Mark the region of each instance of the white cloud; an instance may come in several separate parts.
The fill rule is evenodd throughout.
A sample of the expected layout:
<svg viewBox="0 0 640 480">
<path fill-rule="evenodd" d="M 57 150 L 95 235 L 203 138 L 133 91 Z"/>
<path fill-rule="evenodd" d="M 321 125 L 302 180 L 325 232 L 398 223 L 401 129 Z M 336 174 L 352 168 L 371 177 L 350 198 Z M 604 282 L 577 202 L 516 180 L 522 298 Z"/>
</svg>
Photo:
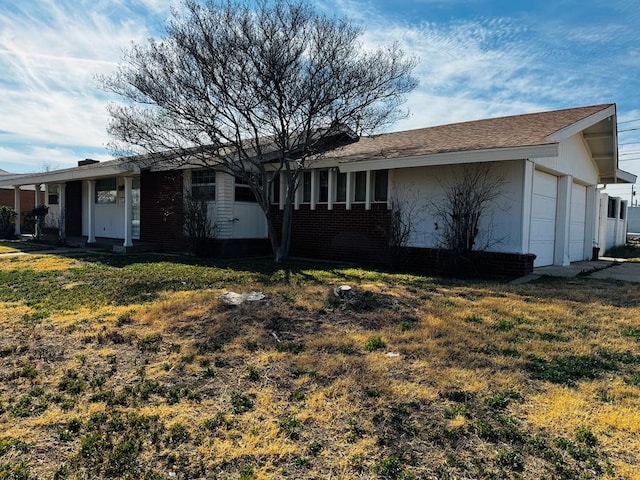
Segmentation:
<svg viewBox="0 0 640 480">
<path fill-rule="evenodd" d="M 122 55 L 122 51 L 130 46 L 131 42 L 142 42 L 152 34 L 145 26 L 145 19 L 137 18 L 127 2 L 82 2 L 40 0 L 32 2 L 17 2 L 12 8 L 4 9 L 0 17 L 0 101 L 3 109 L 0 118 L 0 130 L 6 132 L 3 138 L 9 144 L 19 144 L 51 148 L 42 153 L 55 157 L 62 166 L 73 166 L 78 159 L 78 149 L 95 149 L 107 144 L 106 124 L 108 119 L 105 109 L 109 96 L 98 88 L 94 79 L 97 74 L 108 74 L 114 70 Z M 60 151 L 69 157 L 61 159 Z M 0 161 L 4 167 L 6 160 L 4 156 Z"/>
</svg>

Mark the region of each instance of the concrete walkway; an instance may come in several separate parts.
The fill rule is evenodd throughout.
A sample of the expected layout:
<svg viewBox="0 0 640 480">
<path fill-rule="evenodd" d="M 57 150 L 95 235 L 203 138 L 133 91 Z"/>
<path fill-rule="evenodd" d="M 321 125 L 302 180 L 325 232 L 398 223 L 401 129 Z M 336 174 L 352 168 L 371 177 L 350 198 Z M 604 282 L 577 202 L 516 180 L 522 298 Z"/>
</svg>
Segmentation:
<svg viewBox="0 0 640 480">
<path fill-rule="evenodd" d="M 527 283 L 543 276 L 547 276 L 569 278 L 575 277 L 579 275 L 591 278 L 602 279 L 617 280 L 640 283 L 640 263 L 636 262 L 628 262 L 623 259 L 617 259 L 604 257 L 597 261 L 591 261 L 575 262 L 567 266 L 547 266 L 535 268 L 532 274 L 520 278 L 513 281 L 514 284 Z"/>
</svg>

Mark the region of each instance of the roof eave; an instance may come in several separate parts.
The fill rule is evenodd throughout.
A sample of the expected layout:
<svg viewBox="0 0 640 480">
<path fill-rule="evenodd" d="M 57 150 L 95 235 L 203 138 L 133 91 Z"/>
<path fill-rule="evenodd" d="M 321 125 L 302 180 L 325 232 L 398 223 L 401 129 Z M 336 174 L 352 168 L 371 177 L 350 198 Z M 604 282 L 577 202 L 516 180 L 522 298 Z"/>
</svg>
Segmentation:
<svg viewBox="0 0 640 480">
<path fill-rule="evenodd" d="M 558 143 L 549 144 L 533 146 L 500 148 L 480 150 L 450 152 L 427 155 L 405 157 L 350 161 L 347 159 L 342 161 L 338 160 L 338 165 L 340 172 L 352 172 L 368 170 L 378 170 L 398 168 L 405 168 L 448 165 L 470 163 L 476 163 L 537 158 L 558 157 Z"/>
<path fill-rule="evenodd" d="M 616 169 L 615 174 L 611 176 L 604 176 L 600 177 L 599 182 L 602 184 L 634 184 L 637 179 L 636 175 L 626 171 L 618 169 Z"/>
<path fill-rule="evenodd" d="M 548 136 L 547 139 L 554 142 L 559 142 L 568 138 L 607 118 L 616 115 L 616 104 L 612 104 L 607 107 L 591 115 L 565 127 Z"/>
<path fill-rule="evenodd" d="M 116 163 L 118 164 L 104 165 L 95 164 L 88 167 L 78 167 L 71 169 L 49 172 L 33 174 L 26 174 L 6 179 L 0 179 L 0 186 L 11 187 L 41 184 L 64 183 L 79 180 L 87 180 L 112 176 L 138 173 L 139 169 L 132 164 Z"/>
</svg>

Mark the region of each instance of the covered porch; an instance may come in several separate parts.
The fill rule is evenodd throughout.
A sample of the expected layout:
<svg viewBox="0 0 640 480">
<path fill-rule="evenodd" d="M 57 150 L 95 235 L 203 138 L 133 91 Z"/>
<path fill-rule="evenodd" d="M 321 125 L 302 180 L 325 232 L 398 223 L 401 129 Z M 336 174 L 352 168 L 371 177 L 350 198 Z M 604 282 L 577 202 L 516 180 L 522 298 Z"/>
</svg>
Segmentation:
<svg viewBox="0 0 640 480">
<path fill-rule="evenodd" d="M 116 243 L 125 249 L 134 247 L 134 241 L 140 239 L 140 184 L 139 169 L 130 163 L 116 160 L 101 163 L 93 160 L 83 160 L 75 168 L 35 174 L 16 175 L 8 179 L 0 179 L 0 185 L 14 187 L 16 219 L 15 233 L 18 237 L 21 233 L 21 214 L 20 201 L 22 191 L 32 187 L 35 191 L 35 207 L 41 206 L 41 192 L 44 192 L 44 203 L 48 208 L 48 213 L 45 219 L 45 230 L 56 235 L 58 239 L 63 241 L 84 238 L 84 244 L 88 246 L 98 243 L 98 239 L 109 239 L 110 243 Z M 37 236 L 42 234 L 38 225 Z"/>
</svg>

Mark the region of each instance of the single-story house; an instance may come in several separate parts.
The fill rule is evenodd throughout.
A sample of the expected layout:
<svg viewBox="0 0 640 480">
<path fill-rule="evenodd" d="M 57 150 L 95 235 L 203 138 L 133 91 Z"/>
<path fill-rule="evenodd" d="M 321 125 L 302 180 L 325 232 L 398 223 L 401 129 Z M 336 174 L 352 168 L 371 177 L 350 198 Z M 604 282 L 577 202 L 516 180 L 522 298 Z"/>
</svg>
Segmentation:
<svg viewBox="0 0 640 480">
<path fill-rule="evenodd" d="M 502 179 L 500 194 L 490 219 L 485 219 L 481 229 L 490 230 L 494 242 L 487 243 L 490 261 L 499 273 L 523 274 L 535 266 L 562 265 L 591 258 L 596 247 L 603 251 L 624 238 L 613 232 L 626 231 L 626 201 L 609 198 L 598 189 L 605 184 L 636 182 L 636 176 L 618 168 L 617 122 L 615 103 L 465 122 L 365 137 L 328 153 L 302 174 L 296 196 L 292 233 L 291 256 L 384 263 L 388 256 L 388 230 L 393 205 L 403 204 L 414 212 L 412 233 L 405 246 L 411 263 L 431 265 L 440 245 L 438 226 L 430 206 L 438 204 L 447 186 L 457 179 L 467 164 L 491 164 L 493 173 Z M 17 191 L 30 185 L 43 190 L 46 204 L 50 207 L 49 226 L 58 229 L 61 236 L 84 236 L 89 244 L 99 237 L 120 238 L 125 248 L 137 241 L 150 242 L 172 250 L 186 249 L 182 218 L 187 191 L 206 198 L 220 251 L 226 254 L 246 254 L 267 249 L 267 222 L 245 183 L 222 170 L 183 167 L 174 169 L 161 164 L 148 167 L 125 158 L 101 162 L 87 160 L 72 168 L 0 180 L 0 186 L 11 186 Z M 273 193 L 273 208 L 281 213 L 284 182 Z"/>
</svg>

